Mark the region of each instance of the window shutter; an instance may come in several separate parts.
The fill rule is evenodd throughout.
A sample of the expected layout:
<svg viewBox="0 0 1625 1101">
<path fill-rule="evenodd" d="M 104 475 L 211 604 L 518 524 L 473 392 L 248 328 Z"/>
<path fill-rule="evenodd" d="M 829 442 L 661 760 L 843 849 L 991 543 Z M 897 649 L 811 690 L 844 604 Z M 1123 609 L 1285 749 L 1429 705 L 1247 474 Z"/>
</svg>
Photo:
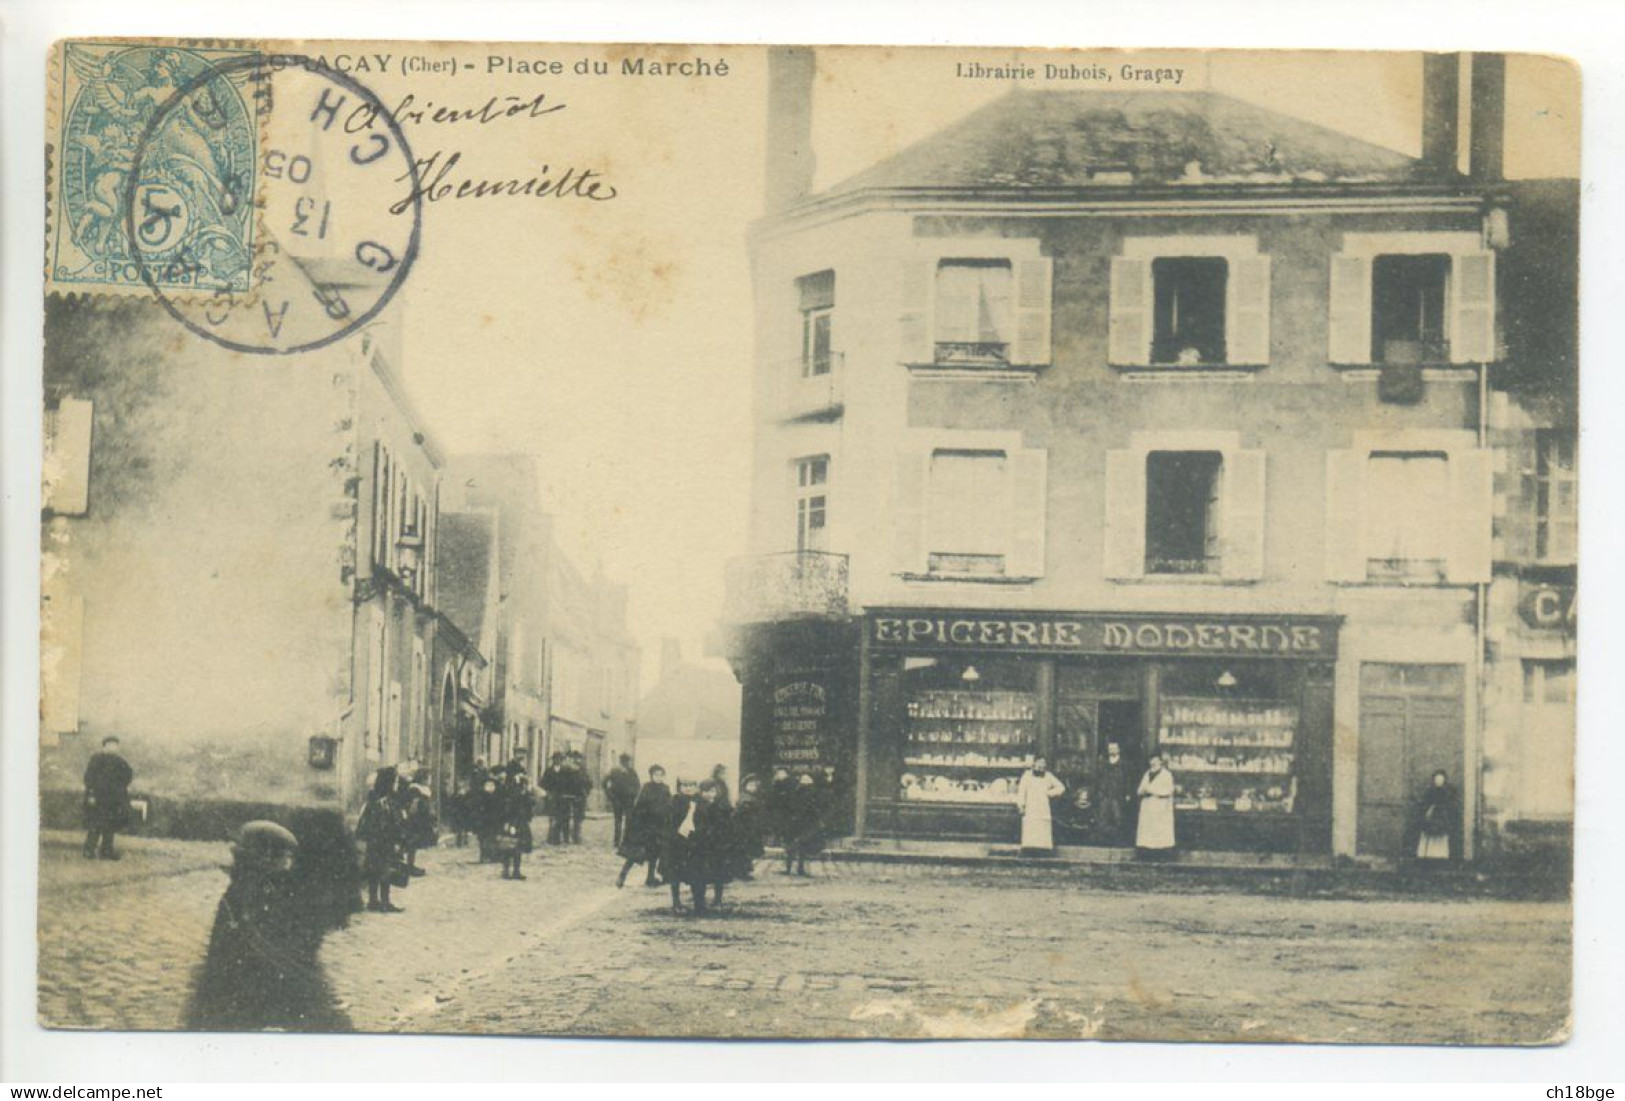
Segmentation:
<svg viewBox="0 0 1625 1101">
<path fill-rule="evenodd" d="M 1335 364 L 1367 364 L 1371 362 L 1372 305 L 1372 281 L 1370 260 L 1366 256 L 1334 255 L 1331 261 L 1330 278 L 1329 361 Z"/>
<path fill-rule="evenodd" d="M 1104 575 L 1113 579 L 1135 579 L 1144 576 L 1145 553 L 1146 457 L 1143 451 L 1125 449 L 1108 451 L 1106 467 L 1106 513 L 1104 519 Z"/>
<path fill-rule="evenodd" d="M 929 452 L 903 451 L 898 454 L 894 480 L 893 516 L 894 520 L 894 570 L 899 573 L 924 573 L 923 533 L 926 499 Z"/>
<path fill-rule="evenodd" d="M 1365 467 L 1369 454 L 1355 450 L 1332 450 L 1327 452 L 1325 557 L 1326 579 L 1335 582 L 1353 582 L 1366 580 L 1366 568 L 1363 525 Z"/>
<path fill-rule="evenodd" d="M 1112 364 L 1143 365 L 1150 363 L 1151 311 L 1150 264 L 1143 260 L 1116 256 L 1111 261 L 1109 323 L 1109 359 Z"/>
<path fill-rule="evenodd" d="M 898 287 L 900 302 L 898 360 L 906 364 L 925 364 L 934 362 L 935 356 L 931 333 L 931 295 L 936 265 L 934 260 L 926 261 L 914 255 L 899 262 Z"/>
<path fill-rule="evenodd" d="M 1016 265 L 1016 320 L 1013 365 L 1047 366 L 1052 360 L 1052 287 L 1053 261 L 1049 258 L 1019 261 Z"/>
<path fill-rule="evenodd" d="M 47 439 L 43 485 L 44 507 L 57 515 L 85 515 L 88 510 L 88 496 L 94 403 L 79 399 L 63 399 L 55 410 Z"/>
<path fill-rule="evenodd" d="M 1455 452 L 1450 455 L 1449 462 L 1452 507 L 1450 541 L 1447 564 L 1447 575 L 1450 582 L 1458 584 L 1483 583 L 1491 581 L 1492 561 L 1493 453 L 1485 449 Z"/>
<path fill-rule="evenodd" d="M 1451 284 L 1453 313 L 1450 346 L 1452 361 L 1460 363 L 1486 363 L 1495 360 L 1494 319 L 1494 252 L 1481 251 L 1454 255 Z"/>
<path fill-rule="evenodd" d="M 42 745 L 56 746 L 60 735 L 77 733 L 79 728 L 83 633 L 83 598 L 77 594 L 58 591 L 46 595 L 41 608 L 41 723 L 40 734 Z"/>
<path fill-rule="evenodd" d="M 1013 500 L 1010 574 L 1020 577 L 1040 577 L 1044 575 L 1046 564 L 1047 510 L 1047 451 L 1040 449 L 1021 449 L 1011 454 Z"/>
<path fill-rule="evenodd" d="M 1225 453 L 1223 474 L 1224 511 L 1220 521 L 1223 534 L 1221 573 L 1226 579 L 1257 580 L 1263 577 L 1265 544 L 1266 452 L 1262 450 L 1240 450 Z"/>
<path fill-rule="evenodd" d="M 1268 364 L 1270 352 L 1270 258 L 1266 256 L 1248 256 L 1231 261 L 1227 299 L 1228 309 L 1226 351 L 1229 364 Z"/>
</svg>

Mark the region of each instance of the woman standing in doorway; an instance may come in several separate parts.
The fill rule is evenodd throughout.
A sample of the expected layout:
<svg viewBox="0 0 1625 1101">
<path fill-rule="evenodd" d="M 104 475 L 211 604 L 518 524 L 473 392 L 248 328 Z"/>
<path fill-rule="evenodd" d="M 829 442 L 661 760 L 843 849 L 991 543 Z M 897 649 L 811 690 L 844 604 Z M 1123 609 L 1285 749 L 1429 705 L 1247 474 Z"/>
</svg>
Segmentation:
<svg viewBox="0 0 1625 1101">
<path fill-rule="evenodd" d="M 1136 839 L 1136 847 L 1143 857 L 1161 858 L 1170 855 L 1176 844 L 1174 802 L 1176 784 L 1173 774 L 1165 768 L 1161 755 L 1155 755 L 1150 758 L 1147 770 L 1139 784 L 1137 792 L 1140 802 Z"/>
<path fill-rule="evenodd" d="M 1408 853 L 1423 865 L 1455 861 L 1461 859 L 1461 802 L 1459 792 L 1449 781 L 1445 770 L 1435 770 L 1418 803 L 1413 833 L 1415 840 Z"/>
</svg>

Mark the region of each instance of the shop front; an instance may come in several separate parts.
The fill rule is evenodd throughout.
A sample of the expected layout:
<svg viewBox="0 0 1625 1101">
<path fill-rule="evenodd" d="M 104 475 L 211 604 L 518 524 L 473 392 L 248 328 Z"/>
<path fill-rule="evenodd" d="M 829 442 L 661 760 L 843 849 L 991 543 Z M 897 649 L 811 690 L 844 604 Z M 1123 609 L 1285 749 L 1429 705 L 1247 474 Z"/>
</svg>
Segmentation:
<svg viewBox="0 0 1625 1101">
<path fill-rule="evenodd" d="M 1161 755 L 1177 779 L 1176 818 L 1181 848 L 1320 853 L 1330 850 L 1333 695 L 1338 619 L 1328 617 L 872 610 L 863 622 L 860 723 L 857 740 L 859 833 L 866 836 L 1002 842 L 1016 840 L 1019 824 L 1013 803 L 1017 779 L 1036 757 L 1044 756 L 1069 789 L 1056 805 L 1057 840 L 1062 844 L 1131 845 L 1135 804 L 1112 797 L 1135 788 L 1150 756 Z"/>
</svg>

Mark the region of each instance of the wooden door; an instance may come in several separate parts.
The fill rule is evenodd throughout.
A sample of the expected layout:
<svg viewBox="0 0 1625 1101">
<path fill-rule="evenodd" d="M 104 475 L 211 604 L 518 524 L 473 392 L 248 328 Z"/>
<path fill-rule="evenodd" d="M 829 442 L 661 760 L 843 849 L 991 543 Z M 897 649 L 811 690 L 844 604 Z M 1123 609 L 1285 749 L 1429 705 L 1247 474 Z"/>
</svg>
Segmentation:
<svg viewBox="0 0 1625 1101">
<path fill-rule="evenodd" d="M 1363 855 L 1396 858 L 1403 855 L 1407 821 L 1412 807 L 1435 770 L 1443 770 L 1457 789 L 1464 788 L 1463 765 L 1465 729 L 1464 673 L 1462 665 L 1377 663 L 1369 662 L 1361 665 L 1360 693 L 1359 797 L 1356 846 Z"/>
</svg>

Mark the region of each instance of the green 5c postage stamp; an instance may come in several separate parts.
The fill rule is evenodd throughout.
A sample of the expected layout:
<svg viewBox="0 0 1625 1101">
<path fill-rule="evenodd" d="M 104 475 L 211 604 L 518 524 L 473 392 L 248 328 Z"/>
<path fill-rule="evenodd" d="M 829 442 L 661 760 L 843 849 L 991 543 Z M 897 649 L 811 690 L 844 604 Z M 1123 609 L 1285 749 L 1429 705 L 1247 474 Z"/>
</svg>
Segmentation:
<svg viewBox="0 0 1625 1101">
<path fill-rule="evenodd" d="M 255 169 L 259 145 L 253 70 L 243 65 L 214 67 L 254 55 L 252 50 L 123 43 L 60 42 L 61 96 L 52 123 L 51 219 L 47 244 L 47 286 L 64 291 L 151 293 L 153 285 L 178 293 L 246 292 L 250 287 L 255 240 Z"/>
</svg>

